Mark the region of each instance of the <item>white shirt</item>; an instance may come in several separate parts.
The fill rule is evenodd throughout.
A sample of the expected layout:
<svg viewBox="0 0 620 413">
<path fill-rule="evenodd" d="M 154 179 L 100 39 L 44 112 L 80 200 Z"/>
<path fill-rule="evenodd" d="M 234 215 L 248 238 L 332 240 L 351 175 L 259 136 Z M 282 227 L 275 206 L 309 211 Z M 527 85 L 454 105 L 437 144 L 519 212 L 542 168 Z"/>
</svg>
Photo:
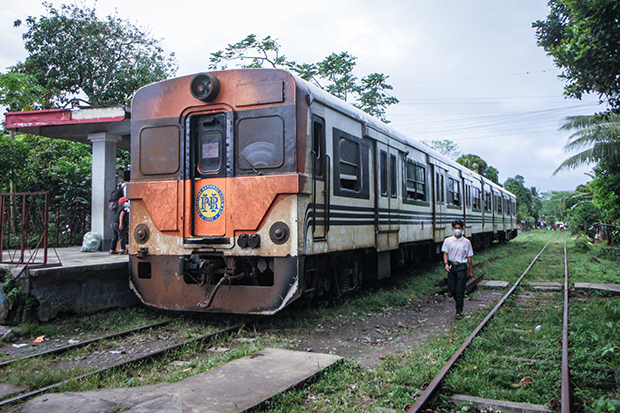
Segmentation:
<svg viewBox="0 0 620 413">
<path fill-rule="evenodd" d="M 448 259 L 450 262 L 467 263 L 467 258 L 474 255 L 471 243 L 468 239 L 463 236 L 459 238 L 453 236 L 446 239 L 445 240 L 442 246 L 442 252 L 448 252 Z"/>
</svg>

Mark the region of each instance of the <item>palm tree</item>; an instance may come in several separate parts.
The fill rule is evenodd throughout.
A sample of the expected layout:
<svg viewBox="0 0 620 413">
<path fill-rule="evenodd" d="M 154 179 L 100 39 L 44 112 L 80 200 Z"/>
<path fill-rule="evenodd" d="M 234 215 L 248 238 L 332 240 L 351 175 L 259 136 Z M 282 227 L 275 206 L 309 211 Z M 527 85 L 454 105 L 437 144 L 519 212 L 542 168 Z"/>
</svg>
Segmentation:
<svg viewBox="0 0 620 413">
<path fill-rule="evenodd" d="M 566 122 L 559 130 L 578 130 L 570 136 L 568 143 L 564 146 L 563 151 L 568 152 L 579 149 L 588 148 L 581 152 L 567 159 L 554 171 L 553 175 L 564 169 L 570 169 L 575 168 L 583 164 L 592 163 L 609 162 L 613 164 L 620 162 L 620 114 L 612 112 L 605 112 L 588 116 L 576 116 L 568 117 Z"/>
</svg>

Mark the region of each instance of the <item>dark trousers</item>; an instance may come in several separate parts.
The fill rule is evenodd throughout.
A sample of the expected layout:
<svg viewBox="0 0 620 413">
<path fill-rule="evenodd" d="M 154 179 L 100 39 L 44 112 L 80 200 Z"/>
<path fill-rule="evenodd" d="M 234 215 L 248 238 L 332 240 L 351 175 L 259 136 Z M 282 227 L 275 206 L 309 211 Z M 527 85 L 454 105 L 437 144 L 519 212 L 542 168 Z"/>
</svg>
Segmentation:
<svg viewBox="0 0 620 413">
<path fill-rule="evenodd" d="M 110 247 L 110 251 L 115 251 L 116 249 L 117 243 L 120 239 L 120 250 L 125 251 L 126 249 L 127 238 L 128 236 L 126 228 L 122 230 L 118 229 L 118 224 L 113 226 L 113 236 Z"/>
<path fill-rule="evenodd" d="M 448 274 L 448 284 L 447 284 L 449 292 L 455 300 L 456 304 L 456 313 L 463 313 L 465 290 L 466 290 L 467 276 L 467 264 L 462 264 L 460 265 L 452 265 L 451 270 Z"/>
</svg>

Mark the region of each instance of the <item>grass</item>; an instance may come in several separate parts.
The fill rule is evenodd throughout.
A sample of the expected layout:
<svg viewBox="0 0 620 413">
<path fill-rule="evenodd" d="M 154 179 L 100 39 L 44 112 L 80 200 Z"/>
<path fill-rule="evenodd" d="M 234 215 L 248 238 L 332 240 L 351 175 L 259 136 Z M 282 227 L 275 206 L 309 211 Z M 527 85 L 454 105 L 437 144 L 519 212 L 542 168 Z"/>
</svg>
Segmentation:
<svg viewBox="0 0 620 413">
<path fill-rule="evenodd" d="M 433 285 L 444 277 L 443 267 L 435 262 L 408 267 L 381 284 L 335 302 L 319 302 L 310 306 L 299 303 L 238 334 L 220 336 L 211 346 L 231 348 L 226 352 L 210 352 L 202 344 L 191 344 L 160 358 L 127 368 L 119 369 L 64 386 L 60 391 L 78 391 L 114 387 L 123 387 L 177 381 L 267 347 L 291 348 L 290 338 L 280 330 L 306 329 L 335 320 L 345 323 L 395 307 L 405 307 L 417 299 L 427 297 L 439 288 Z M 558 398 L 562 293 L 548 293 L 545 299 L 510 299 L 459 362 L 445 382 L 455 392 L 477 396 L 544 404 L 551 398 Z M 388 356 L 375 368 L 361 368 L 356 362 L 348 361 L 330 369 L 303 386 L 276 396 L 259 410 L 270 412 L 366 412 L 378 407 L 400 410 L 408 403 L 414 403 L 423 383 L 430 381 L 487 313 L 468 312 L 468 317 L 446 328 L 444 332 L 423 346 Z M 588 411 L 609 411 L 618 398 L 618 357 L 620 353 L 620 300 L 608 293 L 582 293 L 571 293 L 571 372 L 577 389 L 576 396 Z M 558 254 L 563 253 L 563 236 L 554 232 L 539 231 L 523 234 L 508 243 L 496 245 L 474 256 L 476 275 L 484 274 L 486 279 L 515 281 L 550 238 L 551 244 L 523 282 L 540 281 L 563 282 L 564 260 Z M 38 335 L 89 334 L 97 330 L 116 331 L 165 319 L 169 314 L 142 309 L 108 312 L 81 320 L 68 318 L 57 323 L 28 326 L 18 333 L 25 337 Z M 569 238 L 568 244 L 569 254 L 570 282 L 620 282 L 616 256 L 601 245 L 579 245 Z M 203 324 L 221 324 L 234 318 L 227 316 L 192 316 L 175 327 L 196 335 Z M 42 370 L 33 362 L 15 382 L 24 381 Z M 526 386 L 516 386 L 525 375 L 535 380 Z M 257 339 L 252 342 L 234 342 L 237 337 Z M 187 361 L 181 366 L 170 364 L 175 360 Z M 528 293 L 527 285 L 518 289 L 518 293 Z"/>
</svg>

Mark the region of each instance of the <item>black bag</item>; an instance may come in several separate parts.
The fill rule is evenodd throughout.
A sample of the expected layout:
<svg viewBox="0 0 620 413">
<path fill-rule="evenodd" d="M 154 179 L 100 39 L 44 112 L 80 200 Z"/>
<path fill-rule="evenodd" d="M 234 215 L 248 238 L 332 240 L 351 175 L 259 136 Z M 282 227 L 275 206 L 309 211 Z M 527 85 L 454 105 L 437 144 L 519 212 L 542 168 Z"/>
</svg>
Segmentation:
<svg viewBox="0 0 620 413">
<path fill-rule="evenodd" d="M 108 206 L 110 210 L 115 211 L 118 209 L 119 205 L 119 199 L 124 196 L 123 185 L 121 185 L 113 191 L 112 192 L 108 201 Z"/>
</svg>

